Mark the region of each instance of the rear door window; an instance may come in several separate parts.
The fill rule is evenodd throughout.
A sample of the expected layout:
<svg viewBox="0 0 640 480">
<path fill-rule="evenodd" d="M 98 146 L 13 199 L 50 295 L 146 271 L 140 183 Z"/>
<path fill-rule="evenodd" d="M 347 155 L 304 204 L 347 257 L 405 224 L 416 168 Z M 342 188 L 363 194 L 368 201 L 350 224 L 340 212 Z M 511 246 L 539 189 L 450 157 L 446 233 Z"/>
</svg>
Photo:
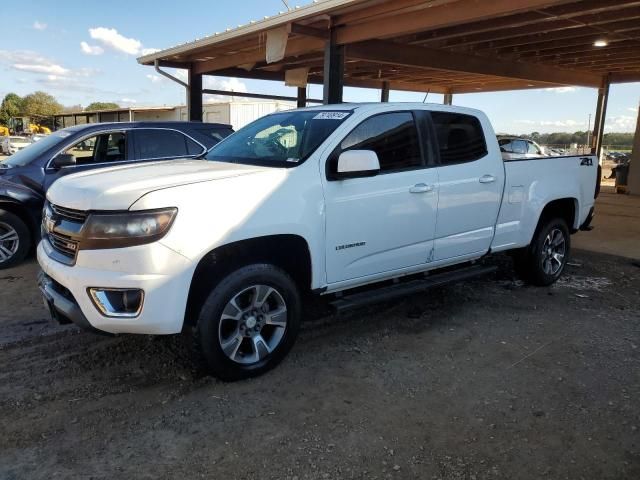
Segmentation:
<svg viewBox="0 0 640 480">
<path fill-rule="evenodd" d="M 216 144 L 234 132 L 230 129 L 226 128 L 221 128 L 215 127 L 217 128 L 199 128 L 197 131 L 213 139 L 215 145 Z"/>
<path fill-rule="evenodd" d="M 431 111 L 431 117 L 436 133 L 440 155 L 440 163 L 444 165 L 470 162 L 481 158 L 487 154 L 487 148 L 482 127 L 478 119 L 474 116 L 452 112 L 445 112 Z"/>
<path fill-rule="evenodd" d="M 135 140 L 137 159 L 155 159 L 185 157 L 197 155 L 204 152 L 204 148 L 196 142 L 182 133 L 174 130 L 152 129 L 135 129 Z"/>
</svg>

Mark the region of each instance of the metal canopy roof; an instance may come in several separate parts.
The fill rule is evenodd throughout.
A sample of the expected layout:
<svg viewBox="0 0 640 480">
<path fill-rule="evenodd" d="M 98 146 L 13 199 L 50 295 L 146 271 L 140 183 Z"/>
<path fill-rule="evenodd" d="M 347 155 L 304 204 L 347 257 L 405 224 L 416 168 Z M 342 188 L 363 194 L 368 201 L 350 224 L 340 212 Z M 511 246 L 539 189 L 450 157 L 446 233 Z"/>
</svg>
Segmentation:
<svg viewBox="0 0 640 480">
<path fill-rule="evenodd" d="M 604 78 L 613 83 L 640 81 L 640 1 L 613 0 L 325 0 L 228 31 L 141 57 L 138 63 L 191 69 L 192 73 L 283 81 L 287 69 L 309 67 L 309 83 L 323 83 L 325 46 L 331 30 L 335 44 L 344 45 L 344 85 L 446 93 L 460 93 L 522 89 L 570 85 L 600 87 Z M 274 63 L 266 63 L 266 32 L 285 27 L 288 35 L 284 59 Z M 601 41 L 605 46 L 594 46 Z"/>
</svg>

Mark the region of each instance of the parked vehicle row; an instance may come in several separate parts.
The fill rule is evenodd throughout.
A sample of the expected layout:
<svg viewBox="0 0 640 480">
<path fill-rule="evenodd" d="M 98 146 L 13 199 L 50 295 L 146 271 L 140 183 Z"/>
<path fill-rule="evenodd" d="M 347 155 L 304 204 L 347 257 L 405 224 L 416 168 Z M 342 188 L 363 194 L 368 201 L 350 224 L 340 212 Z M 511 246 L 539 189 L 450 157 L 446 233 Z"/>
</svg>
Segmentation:
<svg viewBox="0 0 640 480">
<path fill-rule="evenodd" d="M 0 270 L 15 265 L 23 259 L 40 237 L 41 216 L 46 192 L 55 181 L 63 176 L 109 166 L 122 166 L 145 161 L 162 161 L 177 158 L 193 158 L 201 155 L 233 131 L 229 125 L 192 122 L 136 122 L 132 123 L 91 124 L 72 127 L 52 133 L 25 148 L 13 152 L 12 156 L 0 163 Z"/>
<path fill-rule="evenodd" d="M 22 150 L 33 143 L 29 138 L 20 136 L 14 136 L 10 136 L 0 137 L 0 152 L 6 155 L 12 155 Z"/>
<path fill-rule="evenodd" d="M 469 265 L 494 252 L 512 252 L 518 272 L 533 285 L 549 285 L 561 276 L 569 256 L 572 232 L 589 228 L 597 195 L 598 163 L 594 156 L 578 156 L 505 159 L 487 116 L 478 111 L 459 107 L 392 103 L 328 105 L 277 113 L 259 119 L 217 144 L 202 160 L 180 160 L 120 166 L 81 172 L 59 179 L 48 189 L 38 259 L 42 268 L 41 289 L 54 319 L 109 333 L 169 334 L 189 332 L 196 357 L 215 375 L 229 381 L 261 374 L 281 361 L 295 342 L 301 319 L 302 299 L 311 294 L 323 295 L 340 294 L 333 305 L 346 308 L 485 272 L 486 267 Z M 112 150 L 97 140 L 95 149 L 108 156 Z M 65 154 L 52 157 L 64 166 L 71 162 Z"/>
</svg>

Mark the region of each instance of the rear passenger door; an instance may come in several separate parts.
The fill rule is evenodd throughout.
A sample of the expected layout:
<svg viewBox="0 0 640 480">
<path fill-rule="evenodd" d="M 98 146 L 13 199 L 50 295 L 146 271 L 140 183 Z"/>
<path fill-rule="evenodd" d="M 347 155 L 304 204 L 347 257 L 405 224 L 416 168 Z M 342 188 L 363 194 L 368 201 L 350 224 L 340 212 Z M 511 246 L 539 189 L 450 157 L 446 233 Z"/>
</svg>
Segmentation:
<svg viewBox="0 0 640 480">
<path fill-rule="evenodd" d="M 439 158 L 438 174 L 439 184 L 439 199 L 434 249 L 435 253 L 434 261 L 439 261 L 483 253 L 489 249 L 493 236 L 504 183 L 504 170 L 502 161 L 489 154 L 482 125 L 475 116 L 460 113 L 431 111 L 431 118 L 438 144 Z"/>
<path fill-rule="evenodd" d="M 181 158 L 191 158 L 202 154 L 207 150 L 204 146 L 190 137 L 179 131 L 170 129 L 152 128 L 141 128 L 132 130 L 134 139 L 134 147 L 137 160 L 157 160 Z"/>
</svg>

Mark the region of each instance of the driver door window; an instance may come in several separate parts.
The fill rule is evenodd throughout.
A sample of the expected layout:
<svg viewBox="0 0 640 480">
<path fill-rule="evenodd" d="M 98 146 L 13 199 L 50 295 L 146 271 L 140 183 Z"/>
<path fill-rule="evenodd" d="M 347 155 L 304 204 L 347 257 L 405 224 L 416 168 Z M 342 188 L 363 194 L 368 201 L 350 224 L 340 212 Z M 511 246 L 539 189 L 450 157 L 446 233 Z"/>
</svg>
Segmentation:
<svg viewBox="0 0 640 480">
<path fill-rule="evenodd" d="M 109 133 L 105 133 L 86 138 L 66 150 L 65 153 L 73 155 L 76 159 L 76 165 L 80 166 L 123 161 L 128 159 L 127 150 L 127 141 L 125 132 L 113 132 Z"/>
</svg>

